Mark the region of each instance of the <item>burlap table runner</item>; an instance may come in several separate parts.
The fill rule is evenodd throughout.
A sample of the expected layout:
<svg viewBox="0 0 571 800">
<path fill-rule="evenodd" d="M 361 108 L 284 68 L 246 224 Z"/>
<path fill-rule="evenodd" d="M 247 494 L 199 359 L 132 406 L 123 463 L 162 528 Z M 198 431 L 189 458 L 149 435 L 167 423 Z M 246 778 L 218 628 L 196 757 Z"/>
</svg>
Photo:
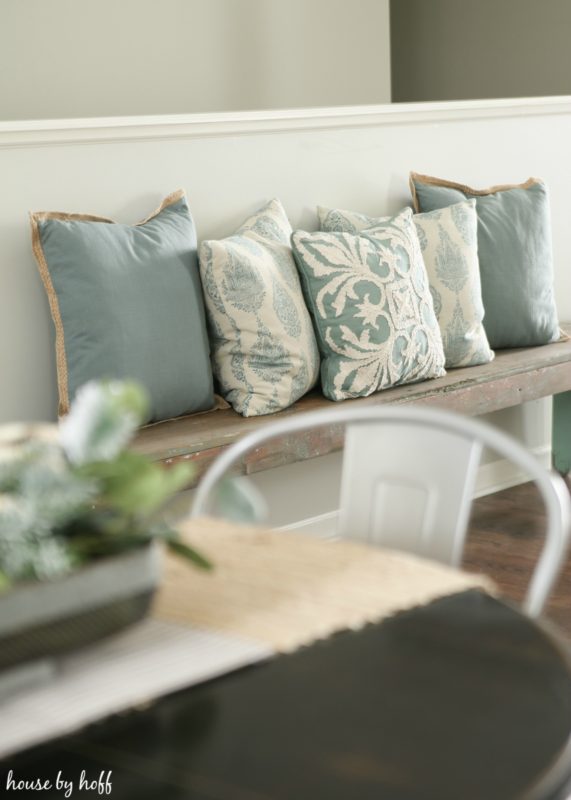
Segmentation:
<svg viewBox="0 0 571 800">
<path fill-rule="evenodd" d="M 186 522 L 182 527 L 183 537 L 211 559 L 216 569 L 208 573 L 194 569 L 167 555 L 163 584 L 156 601 L 153 613 L 160 618 L 216 631 L 225 631 L 267 644 L 276 652 L 287 652 L 343 629 L 357 629 L 370 622 L 377 622 L 397 612 L 427 603 L 439 597 L 474 588 L 494 593 L 494 586 L 490 580 L 411 555 L 372 547 L 347 540 L 330 542 L 300 534 L 240 526 L 218 520 L 205 519 Z"/>
</svg>

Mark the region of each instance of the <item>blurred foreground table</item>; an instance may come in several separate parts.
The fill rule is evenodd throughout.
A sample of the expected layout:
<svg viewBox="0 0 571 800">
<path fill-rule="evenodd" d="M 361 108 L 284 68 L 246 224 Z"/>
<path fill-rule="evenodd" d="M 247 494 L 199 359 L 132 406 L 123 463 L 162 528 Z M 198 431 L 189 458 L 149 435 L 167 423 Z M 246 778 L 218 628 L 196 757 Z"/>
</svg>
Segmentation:
<svg viewBox="0 0 571 800">
<path fill-rule="evenodd" d="M 113 800 L 322 800 L 510 800 L 514 798 L 564 798 L 571 773 L 571 677 L 564 649 L 543 627 L 482 589 L 458 586 L 446 594 L 366 624 L 358 630 L 344 630 L 281 655 L 171 695 L 146 708 L 99 723 L 78 734 L 8 759 L 1 765 L 0 790 L 6 791 L 7 782 L 33 779 L 71 781 L 78 797 L 81 778 L 95 796 L 98 787 L 110 786 Z M 61 788 L 41 791 L 50 800 L 66 796 Z M 158 606 L 172 613 L 173 595 L 161 598 Z M 243 561 L 252 569 L 252 552 L 244 544 Z M 222 581 L 233 554 L 223 561 L 217 580 Z M 290 623 L 277 635 L 290 643 Z M 305 577 L 308 587 L 317 579 L 310 566 Z M 7 792 L 7 796 L 39 796 L 33 792 Z M 328 592 L 342 591 L 342 581 L 334 581 Z M 302 594 L 301 607 L 316 600 Z M 253 537 L 263 549 L 267 540 Z M 283 601 L 283 592 L 278 591 L 276 605 Z M 320 548 L 333 548 L 337 545 L 319 543 Z"/>
</svg>

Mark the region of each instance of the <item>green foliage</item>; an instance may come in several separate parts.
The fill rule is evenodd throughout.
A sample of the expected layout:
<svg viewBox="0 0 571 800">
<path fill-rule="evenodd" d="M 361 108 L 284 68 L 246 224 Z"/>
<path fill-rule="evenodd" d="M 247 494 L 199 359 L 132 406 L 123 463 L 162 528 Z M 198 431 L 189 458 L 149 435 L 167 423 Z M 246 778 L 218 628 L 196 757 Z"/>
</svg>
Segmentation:
<svg viewBox="0 0 571 800">
<path fill-rule="evenodd" d="M 174 554 L 179 555 L 187 559 L 192 561 L 199 566 L 205 569 L 211 569 L 211 564 L 198 551 L 176 538 L 167 537 L 166 541 L 169 548 Z"/>
<path fill-rule="evenodd" d="M 178 540 L 176 532 L 166 526 L 154 523 L 152 519 L 168 499 L 189 481 L 193 471 L 191 465 L 181 465 L 165 470 L 142 456 L 124 449 L 144 417 L 147 404 L 146 393 L 135 383 L 89 383 L 81 389 L 70 412 L 57 431 L 10 425 L 0 431 L 0 591 L 21 580 L 56 578 L 89 561 L 145 545 L 153 539 L 162 538 L 174 552 L 202 568 L 211 566 L 200 554 Z"/>
<path fill-rule="evenodd" d="M 78 469 L 78 474 L 87 480 L 96 480 L 100 488 L 99 502 L 119 510 L 126 515 L 149 515 L 158 508 L 174 493 L 187 484 L 192 474 L 191 466 L 182 464 L 167 471 L 160 468 L 140 455 L 125 450 L 111 461 L 100 461 L 86 464 Z"/>
<path fill-rule="evenodd" d="M 67 418 L 60 425 L 60 438 L 62 446 L 70 462 L 79 465 L 100 461 L 110 461 L 118 457 L 121 451 L 130 440 L 145 416 L 148 405 L 148 399 L 143 389 L 136 382 L 114 382 L 103 383 L 89 382 L 80 390 L 75 404 Z"/>
</svg>

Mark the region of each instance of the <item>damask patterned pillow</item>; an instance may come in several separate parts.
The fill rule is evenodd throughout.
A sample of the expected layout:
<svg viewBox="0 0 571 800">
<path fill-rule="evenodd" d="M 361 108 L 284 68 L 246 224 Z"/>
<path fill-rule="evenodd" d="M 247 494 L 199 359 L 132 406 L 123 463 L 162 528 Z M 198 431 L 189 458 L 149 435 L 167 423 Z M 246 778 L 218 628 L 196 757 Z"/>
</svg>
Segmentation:
<svg viewBox="0 0 571 800">
<path fill-rule="evenodd" d="M 243 224 L 235 235 L 219 241 L 204 241 L 200 247 L 199 261 L 210 332 L 214 372 L 224 397 L 244 417 L 268 414 L 288 407 L 314 386 L 319 375 L 319 355 L 310 317 L 304 302 L 299 279 L 290 247 L 291 227 L 279 200 L 273 200 Z"/>
<path fill-rule="evenodd" d="M 387 387 L 444 375 L 444 356 L 441 339 L 411 210 L 407 209 L 383 224 L 358 234 L 343 232 L 295 232 L 292 238 L 293 251 L 302 279 L 305 296 L 313 317 L 322 356 L 321 376 L 323 392 L 331 401 L 368 395 Z"/>
<path fill-rule="evenodd" d="M 491 362 L 495 355 L 490 348 L 482 322 L 484 315 L 481 290 L 477 243 L 477 215 L 474 200 L 468 200 L 446 208 L 413 216 L 427 272 L 435 310 L 442 336 L 447 368 L 470 366 Z M 356 233 L 383 223 L 388 218 L 377 218 L 343 210 L 330 210 L 319 207 L 318 212 L 321 229 Z"/>
</svg>

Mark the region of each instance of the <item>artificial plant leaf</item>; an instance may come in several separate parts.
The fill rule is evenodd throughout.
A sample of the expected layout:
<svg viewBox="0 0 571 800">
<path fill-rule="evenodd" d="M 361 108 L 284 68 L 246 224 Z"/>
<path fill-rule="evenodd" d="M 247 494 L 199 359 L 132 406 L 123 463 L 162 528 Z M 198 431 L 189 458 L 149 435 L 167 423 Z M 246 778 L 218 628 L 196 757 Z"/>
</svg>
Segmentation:
<svg viewBox="0 0 571 800">
<path fill-rule="evenodd" d="M 8 458 L 3 456 L 0 450 L 0 493 L 8 493 L 18 491 L 20 481 L 25 471 L 27 464 L 25 457 L 21 455 L 18 457 Z"/>
<path fill-rule="evenodd" d="M 42 525 L 55 529 L 64 525 L 69 521 L 81 515 L 97 495 L 98 489 L 96 481 L 54 468 L 49 462 L 38 461 L 30 464 L 21 478 L 19 490 L 22 503 L 27 505 Z"/>
<path fill-rule="evenodd" d="M 169 495 L 173 494 L 187 487 L 195 473 L 195 469 L 194 465 L 187 463 L 180 463 L 166 469 L 158 467 L 161 471 L 164 477 L 164 486 Z"/>
<path fill-rule="evenodd" d="M 207 561 L 191 547 L 175 541 L 177 534 L 164 526 L 156 526 L 151 516 L 170 496 L 188 484 L 194 470 L 190 464 L 180 464 L 166 470 L 142 456 L 124 449 L 146 413 L 146 392 L 137 384 L 125 382 L 90 383 L 80 390 L 69 414 L 60 427 L 3 426 L 0 432 L 0 592 L 8 583 L 35 578 L 41 580 L 56 577 L 94 559 L 141 547 L 158 538 L 168 541 L 174 551 L 199 566 L 207 567 Z"/>
<path fill-rule="evenodd" d="M 69 544 L 70 548 L 74 555 L 76 561 L 83 563 L 93 558 L 118 554 L 147 545 L 154 538 L 145 531 L 137 531 L 132 528 L 127 531 L 110 534 L 103 530 L 96 535 L 92 534 L 74 537 Z"/>
<path fill-rule="evenodd" d="M 82 475 L 88 475 L 100 481 L 101 491 L 100 499 L 103 504 L 111 506 L 129 515 L 147 516 L 161 506 L 173 493 L 177 491 L 189 481 L 193 471 L 190 465 L 181 464 L 166 470 L 136 453 L 124 452 L 112 461 L 102 462 L 86 465 L 81 469 Z"/>
<path fill-rule="evenodd" d="M 133 436 L 144 417 L 148 403 L 146 392 L 141 386 L 133 382 L 92 382 L 84 385 L 78 392 L 69 414 L 60 424 L 60 442 L 69 460 L 74 464 L 80 465 L 92 462 L 114 459 Z"/>
<path fill-rule="evenodd" d="M 191 561 L 194 565 L 207 570 L 211 570 L 213 567 L 212 563 L 197 551 L 189 545 L 176 538 L 172 537 L 166 539 L 167 547 L 176 555 L 184 557 L 186 560 Z"/>
</svg>

